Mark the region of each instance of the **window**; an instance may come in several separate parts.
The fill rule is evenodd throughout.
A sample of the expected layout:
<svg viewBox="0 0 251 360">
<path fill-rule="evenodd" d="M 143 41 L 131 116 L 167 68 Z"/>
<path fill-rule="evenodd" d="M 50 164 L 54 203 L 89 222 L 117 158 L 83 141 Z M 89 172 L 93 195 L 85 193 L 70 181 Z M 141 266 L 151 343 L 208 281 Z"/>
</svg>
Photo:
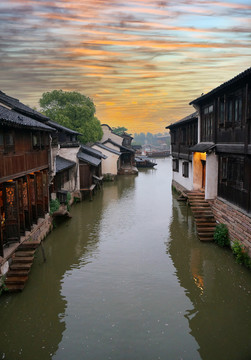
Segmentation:
<svg viewBox="0 0 251 360">
<path fill-rule="evenodd" d="M 179 160 L 177 159 L 173 159 L 173 171 L 178 172 L 179 172 Z"/>
<path fill-rule="evenodd" d="M 14 140 L 14 136 L 13 132 L 9 131 L 11 132 L 5 132 L 3 136 L 4 150 L 5 153 L 14 152 L 15 148 Z"/>
<path fill-rule="evenodd" d="M 202 130 L 202 140 L 205 141 L 212 141 L 213 133 L 213 112 L 214 108 L 213 105 L 209 105 L 209 106 L 204 107 L 203 111 Z"/>
<path fill-rule="evenodd" d="M 186 127 L 183 127 L 182 130 L 182 143 L 185 144 L 186 144 L 187 140 L 187 131 Z"/>
<path fill-rule="evenodd" d="M 4 138 L 3 133 L 0 129 L 0 147 L 3 147 L 4 145 Z"/>
<path fill-rule="evenodd" d="M 239 95 L 239 97 L 235 99 L 234 106 L 234 122 L 236 123 L 240 123 L 242 119 L 242 99 Z"/>
<path fill-rule="evenodd" d="M 219 111 L 219 126 L 223 126 L 225 121 L 225 102 L 224 97 L 222 98 L 220 98 Z"/>
<path fill-rule="evenodd" d="M 228 163 L 227 160 L 229 160 L 225 157 L 222 157 L 221 160 L 221 166 L 220 170 L 221 180 L 223 182 L 227 180 L 227 167 Z"/>
<path fill-rule="evenodd" d="M 183 170 L 182 168 L 183 177 L 189 177 L 189 162 L 183 162 L 182 166 Z"/>
<path fill-rule="evenodd" d="M 173 146 L 176 142 L 176 131 L 171 131 L 171 144 L 173 144 Z"/>
</svg>

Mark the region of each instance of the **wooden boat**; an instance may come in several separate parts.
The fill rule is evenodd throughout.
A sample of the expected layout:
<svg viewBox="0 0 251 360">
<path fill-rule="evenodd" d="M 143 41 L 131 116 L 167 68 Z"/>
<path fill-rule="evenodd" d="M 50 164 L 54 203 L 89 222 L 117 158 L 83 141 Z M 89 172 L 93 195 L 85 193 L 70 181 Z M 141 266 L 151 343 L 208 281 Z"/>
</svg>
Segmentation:
<svg viewBox="0 0 251 360">
<path fill-rule="evenodd" d="M 156 163 L 150 159 L 146 156 L 137 156 L 135 157 L 136 167 L 139 168 L 152 168 L 156 165 L 158 164 Z"/>
</svg>

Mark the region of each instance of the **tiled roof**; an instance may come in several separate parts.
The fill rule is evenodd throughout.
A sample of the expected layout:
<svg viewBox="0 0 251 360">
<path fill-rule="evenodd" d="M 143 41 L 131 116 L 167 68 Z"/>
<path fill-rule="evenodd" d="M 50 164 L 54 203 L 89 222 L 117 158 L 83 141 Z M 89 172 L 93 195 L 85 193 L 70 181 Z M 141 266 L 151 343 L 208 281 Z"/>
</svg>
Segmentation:
<svg viewBox="0 0 251 360">
<path fill-rule="evenodd" d="M 8 109 L 0 104 L 0 125 L 5 125 L 17 127 L 24 127 L 37 130 L 46 131 L 54 131 L 56 130 L 47 125 L 43 123 L 24 115 L 20 114 L 13 110 Z"/>
<path fill-rule="evenodd" d="M 178 121 L 166 127 L 166 129 L 170 129 L 174 127 L 178 126 L 186 122 L 188 122 L 194 120 L 198 118 L 198 112 L 195 112 Z"/>
<path fill-rule="evenodd" d="M 232 85 L 245 78 L 246 77 L 251 76 L 251 67 L 249 68 L 228 81 L 215 88 L 206 94 L 199 97 L 191 102 L 190 101 L 190 105 L 193 104 L 199 103 L 204 100 L 227 87 Z"/>
<path fill-rule="evenodd" d="M 101 162 L 101 159 L 99 159 L 96 157 L 94 157 L 88 154 L 83 152 L 80 150 L 77 155 L 78 159 L 84 162 L 86 162 L 97 167 Z"/>
<path fill-rule="evenodd" d="M 121 152 L 118 151 L 114 149 L 112 149 L 108 147 L 103 144 L 99 143 L 97 143 L 93 144 L 105 150 L 113 153 L 117 155 L 121 155 Z"/>
<path fill-rule="evenodd" d="M 27 116 L 31 116 L 31 117 L 44 122 L 49 120 L 49 118 L 48 117 L 29 107 L 20 102 L 18 99 L 11 97 L 0 91 L 0 103 L 4 104 L 8 106 L 12 109 Z"/>
<path fill-rule="evenodd" d="M 88 153 L 92 156 L 100 158 L 102 158 L 106 159 L 108 157 L 102 153 L 102 152 L 92 148 L 86 145 L 81 145 L 81 150 L 86 153 Z"/>
<path fill-rule="evenodd" d="M 211 142 L 202 142 L 200 143 L 199 143 L 189 148 L 190 151 L 195 152 L 201 152 L 203 153 L 208 151 L 209 150 L 213 149 L 215 146 L 215 144 Z"/>
<path fill-rule="evenodd" d="M 58 173 L 64 170 L 66 170 L 74 166 L 75 165 L 77 164 L 74 162 L 59 156 L 56 156 L 56 173 Z"/>
<path fill-rule="evenodd" d="M 78 132 L 61 125 L 54 121 L 50 120 L 46 123 L 50 126 L 53 127 L 58 130 L 60 130 L 71 134 L 78 135 L 82 135 L 82 134 Z"/>
<path fill-rule="evenodd" d="M 121 149 L 119 150 L 124 150 L 124 152 L 127 151 L 132 153 L 136 153 L 135 152 L 134 150 L 127 147 L 121 145 L 117 143 L 110 139 L 108 139 L 104 141 L 103 144 L 110 143 L 115 146 L 119 147 Z"/>
</svg>

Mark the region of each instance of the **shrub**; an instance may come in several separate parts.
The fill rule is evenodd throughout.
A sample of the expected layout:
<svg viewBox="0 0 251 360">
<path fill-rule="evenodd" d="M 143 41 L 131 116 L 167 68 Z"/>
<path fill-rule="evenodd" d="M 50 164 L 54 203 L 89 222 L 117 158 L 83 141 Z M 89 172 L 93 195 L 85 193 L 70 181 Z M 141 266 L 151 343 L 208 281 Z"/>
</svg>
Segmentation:
<svg viewBox="0 0 251 360">
<path fill-rule="evenodd" d="M 251 268 L 251 260 L 244 246 L 237 240 L 236 239 L 233 243 L 232 248 L 233 253 L 236 258 L 236 262 L 239 264 L 242 264 L 248 268 Z"/>
<path fill-rule="evenodd" d="M 230 242 L 228 234 L 228 230 L 226 225 L 221 223 L 222 224 L 217 224 L 214 233 L 214 240 L 219 246 L 224 247 L 228 247 L 230 246 Z"/>
<path fill-rule="evenodd" d="M 51 200 L 50 203 L 50 215 L 52 214 L 59 209 L 60 205 L 60 203 L 58 199 L 56 198 L 55 200 Z"/>
</svg>

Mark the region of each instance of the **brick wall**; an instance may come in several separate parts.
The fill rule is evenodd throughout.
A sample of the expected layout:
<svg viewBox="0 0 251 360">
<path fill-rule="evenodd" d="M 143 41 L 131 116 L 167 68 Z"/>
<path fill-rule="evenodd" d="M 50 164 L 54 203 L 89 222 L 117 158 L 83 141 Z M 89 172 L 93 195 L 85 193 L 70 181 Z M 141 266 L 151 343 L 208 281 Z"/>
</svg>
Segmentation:
<svg viewBox="0 0 251 360">
<path fill-rule="evenodd" d="M 251 256 L 251 217 L 246 213 L 237 207 L 220 198 L 218 198 L 212 201 L 209 201 L 216 220 L 220 223 L 223 223 L 227 225 L 231 242 L 235 240 L 239 240 L 246 248 Z"/>
</svg>

